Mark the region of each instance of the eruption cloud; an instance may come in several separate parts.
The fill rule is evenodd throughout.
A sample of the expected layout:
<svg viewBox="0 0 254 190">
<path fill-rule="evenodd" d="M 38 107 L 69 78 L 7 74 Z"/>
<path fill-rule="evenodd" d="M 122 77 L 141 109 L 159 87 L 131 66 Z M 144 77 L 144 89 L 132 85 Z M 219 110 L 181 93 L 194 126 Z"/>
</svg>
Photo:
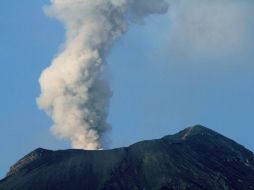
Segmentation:
<svg viewBox="0 0 254 190">
<path fill-rule="evenodd" d="M 73 148 L 90 150 L 106 148 L 104 141 L 104 134 L 112 127 L 107 123 L 108 107 L 112 93 L 108 83 L 103 77 L 104 70 L 107 56 L 114 42 L 127 32 L 129 24 L 139 22 L 146 16 L 153 14 L 162 14 L 167 12 L 168 8 L 168 3 L 164 0 L 51 0 L 51 4 L 44 9 L 48 16 L 55 18 L 64 24 L 66 32 L 66 39 L 61 51 L 54 59 L 51 65 L 42 72 L 39 81 L 41 89 L 41 93 L 37 100 L 38 106 L 45 111 L 53 119 L 52 133 L 58 137 L 70 139 Z"/>
</svg>

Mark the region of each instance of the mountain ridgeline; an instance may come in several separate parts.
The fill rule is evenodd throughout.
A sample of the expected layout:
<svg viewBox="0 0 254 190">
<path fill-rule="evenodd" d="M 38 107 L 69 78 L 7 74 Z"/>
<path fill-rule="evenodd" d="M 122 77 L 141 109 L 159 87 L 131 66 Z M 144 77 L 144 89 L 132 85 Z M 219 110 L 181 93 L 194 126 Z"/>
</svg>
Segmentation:
<svg viewBox="0 0 254 190">
<path fill-rule="evenodd" d="M 91 151 L 79 150 L 66 150 L 52 151 L 39 148 L 35 150 L 20 160 L 13 166 L 7 174 L 6 178 L 0 181 L 0 189 L 3 190 L 103 190 L 254 190 L 254 157 L 253 153 L 235 142 L 213 131 L 200 125 L 188 128 L 174 135 L 170 135 L 156 140 L 143 141 L 127 147 L 110 150 Z"/>
</svg>

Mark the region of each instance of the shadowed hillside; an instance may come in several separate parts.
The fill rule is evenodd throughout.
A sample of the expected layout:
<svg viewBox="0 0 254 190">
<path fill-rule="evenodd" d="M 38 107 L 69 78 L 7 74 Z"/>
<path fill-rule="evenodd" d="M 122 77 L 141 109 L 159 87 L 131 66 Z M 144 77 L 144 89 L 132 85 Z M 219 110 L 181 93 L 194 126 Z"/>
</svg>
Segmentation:
<svg viewBox="0 0 254 190">
<path fill-rule="evenodd" d="M 52 151 L 39 148 L 30 153 L 15 164 L 8 173 L 6 178 L 0 181 L 0 189 L 3 190 L 66 190 L 93 190 L 97 189 L 112 190 L 126 189 L 129 190 L 160 189 L 167 190 L 199 190 L 204 189 L 213 190 L 237 190 L 241 189 L 248 190 L 254 190 L 254 157 L 253 153 L 231 140 L 211 130 L 201 126 L 195 126 L 186 129 L 174 135 L 169 135 L 157 140 L 152 140 L 140 142 L 125 148 L 98 151 L 70 150 Z"/>
</svg>

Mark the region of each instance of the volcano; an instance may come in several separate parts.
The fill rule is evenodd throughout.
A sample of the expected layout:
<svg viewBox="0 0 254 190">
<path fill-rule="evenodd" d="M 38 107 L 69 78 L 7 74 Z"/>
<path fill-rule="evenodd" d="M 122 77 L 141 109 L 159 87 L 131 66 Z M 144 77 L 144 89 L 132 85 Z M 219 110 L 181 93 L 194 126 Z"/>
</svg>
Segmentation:
<svg viewBox="0 0 254 190">
<path fill-rule="evenodd" d="M 0 181 L 0 190 L 102 190 L 187 190 L 254 190 L 254 157 L 253 153 L 242 146 L 218 133 L 202 126 L 198 125 L 196 126 L 187 128 L 177 134 L 166 136 L 160 139 L 139 142 L 128 147 L 120 148 L 109 150 L 88 151 L 84 150 L 62 150 L 54 151 L 38 148 L 27 155 L 11 167 L 5 178 Z"/>
</svg>

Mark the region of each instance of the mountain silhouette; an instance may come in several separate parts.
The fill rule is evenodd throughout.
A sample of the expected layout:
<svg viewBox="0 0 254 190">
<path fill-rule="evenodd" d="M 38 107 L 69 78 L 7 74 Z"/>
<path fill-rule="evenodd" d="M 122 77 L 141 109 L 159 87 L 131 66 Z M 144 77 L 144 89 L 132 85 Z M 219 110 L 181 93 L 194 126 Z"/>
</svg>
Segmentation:
<svg viewBox="0 0 254 190">
<path fill-rule="evenodd" d="M 13 165 L 5 178 L 0 181 L 0 190 L 102 190 L 205 190 L 254 190 L 254 157 L 253 153 L 235 142 L 203 126 L 199 125 L 187 128 L 177 134 L 166 136 L 160 139 L 144 141 L 134 144 L 128 147 L 109 150 L 85 151 L 87 150 L 62 150 L 54 151 L 38 148 L 23 158 Z"/>
</svg>

